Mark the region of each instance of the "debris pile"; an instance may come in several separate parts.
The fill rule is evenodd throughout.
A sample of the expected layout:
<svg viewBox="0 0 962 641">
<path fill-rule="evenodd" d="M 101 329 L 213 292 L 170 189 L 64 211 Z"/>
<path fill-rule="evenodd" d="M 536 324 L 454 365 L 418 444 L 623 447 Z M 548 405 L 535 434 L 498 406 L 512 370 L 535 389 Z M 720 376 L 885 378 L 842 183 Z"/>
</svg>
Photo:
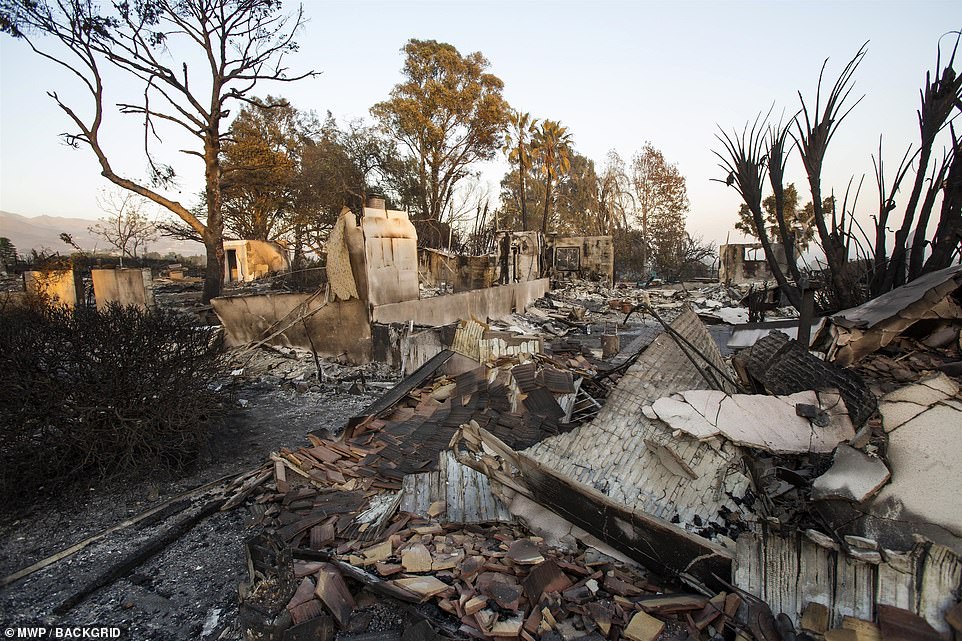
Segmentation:
<svg viewBox="0 0 962 641">
<path fill-rule="evenodd" d="M 962 406 L 959 384 L 943 372 L 959 361 L 958 269 L 892 294 L 883 319 L 856 326 L 871 310 L 847 310 L 825 325 L 815 344 L 832 346 L 826 359 L 774 328 L 764 327 L 728 362 L 702 318 L 743 301 L 749 292 L 713 285 L 698 293 L 669 290 L 618 290 L 574 284 L 500 326 L 462 320 L 450 344 L 348 424 L 340 440 L 310 436 L 310 447 L 281 451 L 243 486 L 232 505 L 253 498 L 254 522 L 292 554 L 290 575 L 262 629 L 276 632 L 309 624 L 329 639 L 337 629 L 357 631 L 350 612 L 359 587 L 406 602 L 435 604 L 418 636 L 490 639 L 713 639 L 860 638 L 900 630 L 914 639 L 954 630 L 962 570 L 962 528 L 953 499 L 962 489 L 957 467 Z M 583 338 L 641 308 L 657 315 L 609 360 L 600 360 Z M 268 575 L 254 573 L 241 605 Z M 859 370 L 839 365 L 857 356 Z"/>
<path fill-rule="evenodd" d="M 925 347 L 933 349 L 947 348 L 959 350 L 959 332 L 962 316 L 958 293 L 962 283 L 962 264 L 927 274 L 905 285 L 880 296 L 860 306 L 840 312 L 833 317 L 831 325 L 827 326 L 824 339 L 828 358 L 843 366 L 851 365 L 867 355 L 887 347 L 900 340 L 916 338 Z"/>
</svg>

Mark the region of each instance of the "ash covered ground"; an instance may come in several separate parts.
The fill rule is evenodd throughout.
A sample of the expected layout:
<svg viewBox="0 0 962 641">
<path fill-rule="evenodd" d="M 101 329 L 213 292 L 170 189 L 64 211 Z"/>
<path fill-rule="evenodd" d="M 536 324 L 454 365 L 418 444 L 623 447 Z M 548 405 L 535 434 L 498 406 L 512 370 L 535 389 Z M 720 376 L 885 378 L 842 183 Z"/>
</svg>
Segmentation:
<svg viewBox="0 0 962 641">
<path fill-rule="evenodd" d="M 221 383 L 231 389 L 225 416 L 213 433 L 200 459 L 188 474 L 177 478 L 155 478 L 134 482 L 95 483 L 69 495 L 49 499 L 17 514 L 6 513 L 0 520 L 0 575 L 6 576 L 198 487 L 260 466 L 274 450 L 302 445 L 308 432 L 336 434 L 348 420 L 393 385 L 392 374 L 376 366 L 349 369 L 334 362 L 324 363 L 325 381 L 318 381 L 313 360 L 308 354 L 262 350 L 247 354 L 231 354 L 232 380 Z M 89 546 L 0 590 L 0 618 L 5 624 L 20 623 L 120 625 L 130 631 L 129 638 L 158 640 L 242 638 L 237 629 L 237 584 L 246 577 L 243 541 L 251 535 L 247 507 L 211 514 L 128 574 L 97 589 L 63 614 L 54 611 L 114 563 L 159 537 L 179 520 L 191 516 L 192 507 L 176 512 L 184 503 L 175 499 L 171 507 L 148 519 L 108 535 Z M 371 603 L 372 627 L 392 625 L 397 613 Z M 364 384 L 355 379 L 362 370 L 365 374 Z"/>
</svg>

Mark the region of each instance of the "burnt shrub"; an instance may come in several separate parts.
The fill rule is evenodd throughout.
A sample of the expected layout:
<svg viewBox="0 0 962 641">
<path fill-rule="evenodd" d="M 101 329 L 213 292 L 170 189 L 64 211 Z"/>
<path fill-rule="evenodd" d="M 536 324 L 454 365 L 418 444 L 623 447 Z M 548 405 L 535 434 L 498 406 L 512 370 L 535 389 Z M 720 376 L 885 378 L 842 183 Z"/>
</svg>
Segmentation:
<svg viewBox="0 0 962 641">
<path fill-rule="evenodd" d="M 209 430 L 220 400 L 211 384 L 221 373 L 219 336 L 214 328 L 197 327 L 195 320 L 171 311 L 112 306 L 102 310 L 47 305 L 37 301 L 0 307 L 0 502 L 12 508 L 43 495 L 61 494 L 77 484 L 115 477 L 139 478 L 182 470 L 195 460 Z"/>
</svg>

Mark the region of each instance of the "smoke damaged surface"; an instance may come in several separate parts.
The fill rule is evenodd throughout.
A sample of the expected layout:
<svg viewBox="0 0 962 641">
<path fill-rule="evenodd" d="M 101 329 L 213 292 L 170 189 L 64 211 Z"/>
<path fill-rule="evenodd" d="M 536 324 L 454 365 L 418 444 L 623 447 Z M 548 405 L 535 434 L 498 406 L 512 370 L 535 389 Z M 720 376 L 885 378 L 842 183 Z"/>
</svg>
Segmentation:
<svg viewBox="0 0 962 641">
<path fill-rule="evenodd" d="M 151 478 L 135 482 L 94 484 L 83 492 L 34 505 L 19 514 L 0 514 L 0 574 L 4 577 L 150 509 L 163 506 L 156 515 L 112 533 L 73 554 L 10 585 L 0 588 L 0 619 L 4 624 L 23 623 L 119 625 L 131 631 L 129 639 L 190 639 L 240 638 L 237 623 L 237 584 L 246 574 L 243 550 L 251 515 L 247 507 L 201 516 L 212 495 L 178 496 L 203 485 L 256 468 L 275 450 L 303 445 L 307 432 L 336 434 L 348 420 L 381 394 L 390 381 L 377 382 L 385 373 L 367 368 L 364 380 L 346 368 L 327 362 L 326 369 L 341 376 L 318 381 L 316 377 L 265 372 L 236 373 L 230 384 L 234 391 L 232 405 L 191 473 L 176 479 Z M 107 573 L 154 543 L 160 550 L 95 590 L 68 609 L 62 607 Z M 188 529 L 169 543 L 160 544 L 176 527 L 190 523 Z M 282 358 L 284 371 L 296 359 Z M 270 359 L 257 355 L 261 364 Z"/>
</svg>

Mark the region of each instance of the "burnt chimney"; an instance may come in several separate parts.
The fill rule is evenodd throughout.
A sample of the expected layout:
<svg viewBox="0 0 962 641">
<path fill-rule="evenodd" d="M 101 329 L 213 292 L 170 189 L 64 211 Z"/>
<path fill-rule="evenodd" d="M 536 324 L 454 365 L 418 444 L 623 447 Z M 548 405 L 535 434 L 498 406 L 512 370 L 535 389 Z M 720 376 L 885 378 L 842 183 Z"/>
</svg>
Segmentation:
<svg viewBox="0 0 962 641">
<path fill-rule="evenodd" d="M 369 208 L 375 209 L 386 210 L 386 202 L 384 197 L 380 195 L 373 194 L 368 196 L 366 206 Z"/>
</svg>

